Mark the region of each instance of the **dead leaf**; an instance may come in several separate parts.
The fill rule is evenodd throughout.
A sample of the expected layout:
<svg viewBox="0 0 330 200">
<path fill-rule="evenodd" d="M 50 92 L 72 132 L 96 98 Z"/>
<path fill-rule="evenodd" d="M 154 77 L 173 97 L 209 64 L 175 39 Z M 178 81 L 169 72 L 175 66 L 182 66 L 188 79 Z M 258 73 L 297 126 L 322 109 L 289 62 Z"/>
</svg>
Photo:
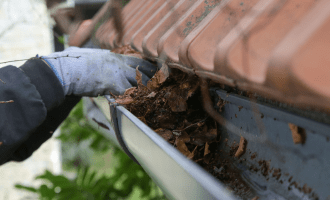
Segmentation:
<svg viewBox="0 0 330 200">
<path fill-rule="evenodd" d="M 208 155 L 204 156 L 203 161 L 207 164 L 209 164 L 212 157 L 212 154 L 206 154 Z"/>
<path fill-rule="evenodd" d="M 191 97 L 196 91 L 199 87 L 199 84 L 197 80 L 197 83 L 189 90 L 187 95 L 187 99 Z"/>
<path fill-rule="evenodd" d="M 187 105 L 186 100 L 177 94 L 176 93 L 175 91 L 170 91 L 172 92 L 169 92 L 164 96 L 168 102 L 168 104 L 170 107 L 172 112 L 183 112 L 187 110 Z"/>
<path fill-rule="evenodd" d="M 184 131 L 182 131 L 180 137 L 180 139 L 186 143 L 190 142 L 190 136 Z"/>
<path fill-rule="evenodd" d="M 245 138 L 241 136 L 239 146 L 235 154 L 235 158 L 236 156 L 237 158 L 241 156 L 245 152 L 246 146 L 246 142 Z"/>
<path fill-rule="evenodd" d="M 177 138 L 176 142 L 175 143 L 177 147 L 177 148 L 181 153 L 187 157 L 187 156 L 191 154 L 191 153 L 188 149 L 186 145 L 181 139 Z"/>
<path fill-rule="evenodd" d="M 153 92 L 152 92 L 146 97 L 151 98 L 155 97 L 157 93 Z"/>
<path fill-rule="evenodd" d="M 210 153 L 209 148 L 209 144 L 207 143 L 205 143 L 204 156 L 205 156 Z"/>
<path fill-rule="evenodd" d="M 189 160 L 190 159 L 193 159 L 194 156 L 198 146 L 196 146 L 192 152 L 187 156 Z"/>
<path fill-rule="evenodd" d="M 160 129 L 155 130 L 155 132 L 157 132 L 161 137 L 167 141 L 171 140 L 173 137 L 173 135 L 171 131 L 169 130 L 160 128 Z"/>
<path fill-rule="evenodd" d="M 136 69 L 136 77 L 137 83 L 139 88 L 143 88 L 144 86 L 142 82 L 142 75 L 139 71 L 139 69 L 138 71 L 139 65 Z"/>
<path fill-rule="evenodd" d="M 139 58 L 144 59 L 144 57 L 141 52 L 136 51 L 129 45 L 124 45 L 126 46 L 119 47 L 115 49 L 114 48 L 111 52 L 119 54 L 123 54 L 129 56 L 131 56 Z"/>
<path fill-rule="evenodd" d="M 169 76 L 169 69 L 167 65 L 165 64 L 164 63 L 160 70 L 156 72 L 154 76 L 148 81 L 147 86 L 150 90 L 154 90 L 158 88 L 166 81 Z"/>
<path fill-rule="evenodd" d="M 134 102 L 134 99 L 130 96 L 122 96 L 124 97 L 117 98 L 115 102 L 116 103 L 124 105 L 126 105 L 130 104 Z"/>
<path fill-rule="evenodd" d="M 186 83 L 180 84 L 179 88 L 180 86 L 180 89 L 187 89 L 191 87 L 190 83 L 188 82 L 184 82 Z"/>
<path fill-rule="evenodd" d="M 217 137 L 217 129 L 212 129 L 208 131 L 205 135 L 207 138 L 208 139 L 212 141 L 213 140 Z"/>
<path fill-rule="evenodd" d="M 127 89 L 126 88 L 124 95 L 128 95 L 129 96 L 138 90 L 137 89 L 136 87 L 132 87 Z"/>
<path fill-rule="evenodd" d="M 3 143 L 4 142 L 0 142 L 0 147 Z"/>
<path fill-rule="evenodd" d="M 293 142 L 296 144 L 304 144 L 306 139 L 306 134 L 305 129 L 302 128 L 297 126 L 297 125 L 290 123 L 288 123 L 288 125 L 290 129 L 292 134 Z"/>
</svg>

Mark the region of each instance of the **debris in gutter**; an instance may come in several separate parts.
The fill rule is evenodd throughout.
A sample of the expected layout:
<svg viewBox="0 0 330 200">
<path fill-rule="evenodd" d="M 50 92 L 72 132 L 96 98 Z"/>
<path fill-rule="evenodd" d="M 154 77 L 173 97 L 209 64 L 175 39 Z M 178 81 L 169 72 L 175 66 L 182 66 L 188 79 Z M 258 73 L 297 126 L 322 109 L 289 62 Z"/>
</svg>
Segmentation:
<svg viewBox="0 0 330 200">
<path fill-rule="evenodd" d="M 246 139 L 245 141 L 244 137 L 241 136 L 239 146 L 235 154 L 235 157 L 240 158 L 238 157 L 242 156 L 245 151 L 246 147 Z"/>
<path fill-rule="evenodd" d="M 146 87 L 139 84 L 137 88 L 129 90 L 125 95 L 120 96 L 115 96 L 115 99 L 120 99 L 124 96 L 129 96 L 133 99 L 132 103 L 123 106 L 153 130 L 166 141 L 173 145 L 179 151 L 184 155 L 199 165 L 228 186 L 233 188 L 233 192 L 238 195 L 250 198 L 255 196 L 249 186 L 240 177 L 240 173 L 228 159 L 222 160 L 223 153 L 219 152 L 220 139 L 220 130 L 215 120 L 206 113 L 203 107 L 203 102 L 201 97 L 200 80 L 197 76 L 188 74 L 173 68 L 170 71 L 165 63 L 162 68 L 149 80 Z M 220 112 L 227 101 L 220 99 L 216 103 Z M 137 69 L 137 81 L 139 82 L 140 73 Z M 221 168 L 221 173 L 214 172 L 217 168 Z M 233 157 L 239 146 L 237 143 L 237 148 L 232 152 Z"/>
<path fill-rule="evenodd" d="M 148 81 L 147 86 L 150 90 L 156 90 L 158 88 L 166 81 L 170 74 L 170 70 L 168 66 L 165 64 L 163 64 L 160 70 L 156 72 L 154 76 Z"/>
<path fill-rule="evenodd" d="M 109 127 L 102 123 L 97 121 L 95 118 L 93 118 L 91 119 L 95 122 L 100 126 L 108 130 L 109 130 Z"/>
<path fill-rule="evenodd" d="M 293 142 L 296 144 L 304 144 L 306 140 L 306 134 L 305 129 L 297 126 L 297 125 L 290 123 L 288 123 L 288 125 L 290 129 L 292 134 Z"/>
<path fill-rule="evenodd" d="M 155 97 L 157 93 L 153 92 L 152 92 L 146 97 L 151 98 Z"/>
</svg>

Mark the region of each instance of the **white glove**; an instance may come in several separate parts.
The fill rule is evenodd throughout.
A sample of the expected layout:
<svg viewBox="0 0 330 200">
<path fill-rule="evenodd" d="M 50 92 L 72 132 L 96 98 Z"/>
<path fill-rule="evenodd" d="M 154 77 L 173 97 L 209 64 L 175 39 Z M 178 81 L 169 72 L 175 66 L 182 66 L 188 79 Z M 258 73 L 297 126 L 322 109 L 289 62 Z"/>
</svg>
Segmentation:
<svg viewBox="0 0 330 200">
<path fill-rule="evenodd" d="M 108 50 L 80 48 L 75 47 L 71 47 L 62 52 L 57 52 L 53 53 L 48 56 L 42 56 L 42 59 L 48 63 L 60 81 L 62 85 L 65 95 L 87 96 L 94 97 L 101 95 L 107 95 L 111 93 L 115 95 L 123 94 L 127 88 L 137 86 L 136 75 L 136 67 L 139 66 L 138 68 L 142 75 L 142 82 L 145 86 L 148 80 L 153 76 L 157 69 L 157 67 L 149 62 L 138 58 L 113 53 Z"/>
</svg>

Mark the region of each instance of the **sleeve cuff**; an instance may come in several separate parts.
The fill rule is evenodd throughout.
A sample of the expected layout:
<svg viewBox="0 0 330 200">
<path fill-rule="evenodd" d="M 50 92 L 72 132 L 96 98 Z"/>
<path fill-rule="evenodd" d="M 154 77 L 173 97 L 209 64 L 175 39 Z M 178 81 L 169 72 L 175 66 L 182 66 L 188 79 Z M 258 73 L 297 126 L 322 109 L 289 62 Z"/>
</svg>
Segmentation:
<svg viewBox="0 0 330 200">
<path fill-rule="evenodd" d="M 32 58 L 24 63 L 20 68 L 30 79 L 32 84 L 34 84 L 38 91 L 48 111 L 60 105 L 64 101 L 65 97 L 63 89 L 61 84 L 57 77 L 53 71 L 45 62 L 38 58 Z"/>
</svg>

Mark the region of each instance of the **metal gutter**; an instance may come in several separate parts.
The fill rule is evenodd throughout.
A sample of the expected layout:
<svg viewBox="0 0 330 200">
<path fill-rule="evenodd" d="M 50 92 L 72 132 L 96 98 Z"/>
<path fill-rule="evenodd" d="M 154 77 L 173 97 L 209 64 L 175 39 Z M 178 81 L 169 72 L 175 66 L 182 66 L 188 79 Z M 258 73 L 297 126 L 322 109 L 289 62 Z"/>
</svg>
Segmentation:
<svg viewBox="0 0 330 200">
<path fill-rule="evenodd" d="M 97 105 L 95 106 L 88 98 L 84 98 L 84 111 L 89 119 L 94 118 L 98 121 L 110 127 L 109 131 L 103 128 L 98 129 L 113 141 L 118 144 L 116 137 L 114 132 L 117 130 L 121 136 L 128 150 L 149 175 L 162 190 L 169 199 L 181 200 L 218 199 L 224 199 L 228 200 L 235 199 L 221 182 L 217 180 L 197 164 L 184 156 L 177 150 L 122 106 L 116 106 L 110 96 L 105 96 L 110 106 L 106 109 L 104 99 L 94 99 Z M 110 108 L 111 112 L 107 117 L 103 114 Z M 97 129 L 97 124 L 92 120 L 88 120 L 94 124 Z M 101 106 L 101 110 L 96 106 Z"/>
<path fill-rule="evenodd" d="M 101 111 L 104 110 L 108 110 L 110 106 L 102 104 L 99 100 L 96 106 L 88 97 L 83 97 L 83 111 L 84 115 L 88 120 L 89 124 L 96 130 L 97 130 L 105 137 L 113 142 L 117 147 L 121 148 L 121 147 L 116 138 L 116 136 L 115 132 L 113 128 L 110 124 L 109 120 L 110 115 L 106 115 Z M 106 129 L 101 127 L 96 123 L 98 122 L 103 124 L 109 128 L 109 130 Z M 93 120 L 94 118 L 97 122 Z"/>
<path fill-rule="evenodd" d="M 311 120 L 263 103 L 253 103 L 247 98 L 212 87 L 211 92 L 217 103 L 217 97 L 227 102 L 224 106 L 222 115 L 235 126 L 240 127 L 241 133 L 234 133 L 222 128 L 221 140 L 217 150 L 223 154 L 224 158 L 232 161 L 232 167 L 238 169 L 240 175 L 250 187 L 253 195 L 257 196 L 261 199 L 323 199 L 328 197 L 329 173 L 330 160 L 329 147 L 329 125 Z M 98 121 L 109 126 L 110 131 L 98 128 L 113 141 L 124 146 L 123 150 L 141 165 L 148 174 L 163 191 L 168 198 L 177 200 L 186 199 L 235 199 L 225 185 L 207 172 L 197 164 L 187 158 L 131 113 L 122 106 L 114 104 L 114 100 L 109 96 L 95 99 L 96 106 L 92 103 L 84 111 L 88 113 L 88 118 L 94 118 Z M 239 141 L 240 135 L 250 135 L 247 139 L 247 146 L 246 153 L 239 159 L 227 156 L 228 147 Z M 293 144 L 291 133 L 288 123 L 292 123 L 304 129 L 308 140 L 303 144 Z M 259 124 L 265 126 L 267 143 L 263 144 L 253 139 L 261 136 Z M 267 174 L 259 163 L 268 162 Z M 256 156 L 251 156 L 257 152 Z"/>
</svg>

